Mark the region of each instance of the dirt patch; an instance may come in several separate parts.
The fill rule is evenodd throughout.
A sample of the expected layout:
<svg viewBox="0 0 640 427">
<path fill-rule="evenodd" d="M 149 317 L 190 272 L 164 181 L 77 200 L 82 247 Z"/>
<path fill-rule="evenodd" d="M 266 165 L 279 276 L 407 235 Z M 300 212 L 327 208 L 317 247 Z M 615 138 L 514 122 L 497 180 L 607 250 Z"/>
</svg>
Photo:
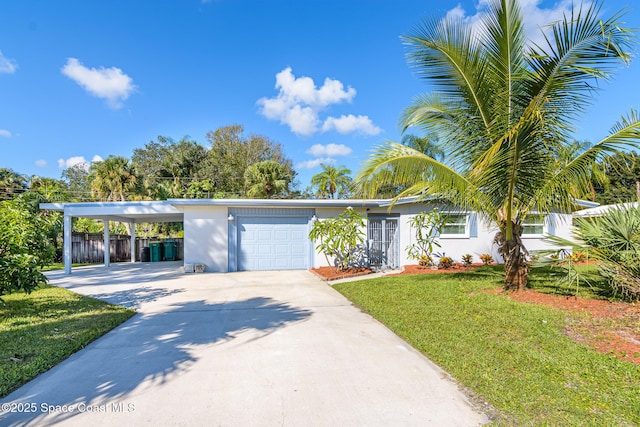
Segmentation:
<svg viewBox="0 0 640 427">
<path fill-rule="evenodd" d="M 565 311 L 582 312 L 586 315 L 573 317 L 565 329 L 566 334 L 575 341 L 582 343 L 601 353 L 609 354 L 623 360 L 640 364 L 640 304 L 636 303 L 612 302 L 604 300 L 587 299 L 573 296 L 563 296 L 540 293 L 530 289 L 516 292 L 504 292 L 502 288 L 497 288 L 493 292 L 497 294 L 505 294 L 515 300 L 522 302 L 546 305 Z"/>
</svg>

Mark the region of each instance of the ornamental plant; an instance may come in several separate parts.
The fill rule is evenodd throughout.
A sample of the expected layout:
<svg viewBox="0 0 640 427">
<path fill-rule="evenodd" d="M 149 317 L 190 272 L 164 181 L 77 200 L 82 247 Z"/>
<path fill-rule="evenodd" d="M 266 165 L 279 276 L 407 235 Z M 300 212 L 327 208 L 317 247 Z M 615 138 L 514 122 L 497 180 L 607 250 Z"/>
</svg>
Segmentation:
<svg viewBox="0 0 640 427">
<path fill-rule="evenodd" d="M 364 249 L 365 234 L 364 230 L 365 226 L 363 216 L 351 208 L 347 208 L 344 212 L 337 217 L 320 220 L 314 223 L 308 237 L 315 242 L 318 242 L 316 248 L 324 254 L 328 264 L 334 265 L 341 270 L 345 270 L 351 267 L 362 266 L 365 262 L 365 247 Z M 330 257 L 334 259 L 333 264 L 330 261 Z"/>
<path fill-rule="evenodd" d="M 442 256 L 441 258 L 440 256 L 438 267 L 440 268 L 447 269 L 452 267 L 453 265 L 453 260 L 451 257 L 447 256 Z"/>
<path fill-rule="evenodd" d="M 489 265 L 493 263 L 494 261 L 493 257 L 489 254 L 487 253 L 485 253 L 480 255 L 480 258 L 484 266 L 485 265 Z"/>
<path fill-rule="evenodd" d="M 446 224 L 444 216 L 436 209 L 429 212 L 420 212 L 410 219 L 409 223 L 412 229 L 415 230 L 415 243 L 406 247 L 409 258 L 418 260 L 419 264 L 423 266 L 424 260 L 432 260 L 432 255 L 435 247 L 440 248 L 440 245 L 436 239 L 444 225 Z M 425 265 L 433 265 L 430 262 Z"/>
<path fill-rule="evenodd" d="M 473 255 L 469 254 L 466 254 L 462 256 L 462 261 L 464 266 L 468 266 L 472 264 L 473 259 Z"/>
</svg>

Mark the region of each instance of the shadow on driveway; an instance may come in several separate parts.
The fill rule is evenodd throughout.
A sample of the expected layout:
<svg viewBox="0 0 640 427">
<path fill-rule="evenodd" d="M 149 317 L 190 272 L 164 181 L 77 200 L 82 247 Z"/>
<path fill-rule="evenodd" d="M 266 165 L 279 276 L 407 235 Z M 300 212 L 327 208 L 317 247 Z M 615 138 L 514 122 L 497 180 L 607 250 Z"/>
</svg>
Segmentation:
<svg viewBox="0 0 640 427">
<path fill-rule="evenodd" d="M 211 347 L 232 341 L 244 333 L 250 331 L 251 340 L 259 339 L 281 328 L 308 319 L 312 311 L 291 306 L 266 297 L 257 297 L 233 302 L 209 304 L 203 301 L 186 302 L 165 306 L 162 312 L 137 315 L 56 367 L 10 395 L 1 402 L 37 403 L 37 413 L 12 413 L 0 415 L 0 425 L 12 425 L 49 424 L 62 421 L 79 414 L 78 405 L 99 405 L 125 398 L 136 389 L 137 393 L 170 381 L 176 376 L 186 371 L 200 359 L 199 355 Z M 64 405 L 68 408 L 77 408 L 72 412 L 55 411 L 50 414 L 42 413 L 42 407 L 49 409 L 50 405 Z M 159 295 L 148 295 L 155 298 Z"/>
</svg>

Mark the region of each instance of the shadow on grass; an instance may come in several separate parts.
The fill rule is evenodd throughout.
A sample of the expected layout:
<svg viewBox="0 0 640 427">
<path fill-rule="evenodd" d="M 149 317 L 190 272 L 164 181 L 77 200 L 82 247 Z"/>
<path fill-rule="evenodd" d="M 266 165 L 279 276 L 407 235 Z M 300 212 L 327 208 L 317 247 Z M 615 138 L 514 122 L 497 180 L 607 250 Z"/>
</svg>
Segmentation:
<svg viewBox="0 0 640 427">
<path fill-rule="evenodd" d="M 494 266 L 485 266 L 469 271 L 454 273 L 450 276 L 457 279 L 470 280 L 495 281 L 497 286 L 503 284 L 504 274 L 504 267 L 500 265 L 496 265 Z"/>
<path fill-rule="evenodd" d="M 612 300 L 623 300 L 620 294 L 616 294 L 605 278 L 600 275 L 596 266 L 587 266 L 579 265 L 575 267 L 578 274 L 577 279 L 567 280 L 567 270 L 557 266 L 534 266 L 531 270 L 529 278 L 529 288 L 539 292 L 564 296 L 579 296 L 588 298 Z"/>
</svg>

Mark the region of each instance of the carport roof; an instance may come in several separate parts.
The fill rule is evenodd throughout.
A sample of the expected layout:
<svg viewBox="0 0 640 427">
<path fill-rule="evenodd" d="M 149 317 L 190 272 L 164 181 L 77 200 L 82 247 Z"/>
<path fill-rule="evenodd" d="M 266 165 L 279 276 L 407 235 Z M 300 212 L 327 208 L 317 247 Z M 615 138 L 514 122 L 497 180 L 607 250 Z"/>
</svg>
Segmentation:
<svg viewBox="0 0 640 427">
<path fill-rule="evenodd" d="M 165 201 L 137 201 L 133 202 L 114 202 L 46 203 L 40 204 L 41 209 L 60 211 L 72 217 L 81 217 L 133 223 L 160 222 L 182 222 L 184 218 L 183 212 Z"/>
</svg>

